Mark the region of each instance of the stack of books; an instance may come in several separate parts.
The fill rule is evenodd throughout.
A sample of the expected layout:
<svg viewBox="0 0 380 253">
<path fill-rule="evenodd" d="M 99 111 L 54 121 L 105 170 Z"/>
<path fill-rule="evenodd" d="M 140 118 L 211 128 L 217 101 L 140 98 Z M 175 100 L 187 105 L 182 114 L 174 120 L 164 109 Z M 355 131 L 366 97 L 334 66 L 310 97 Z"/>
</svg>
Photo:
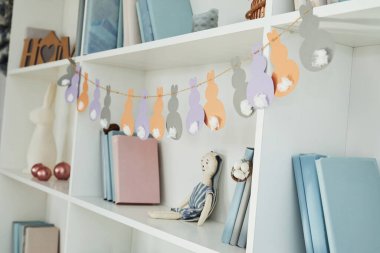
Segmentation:
<svg viewBox="0 0 380 253">
<path fill-rule="evenodd" d="M 346 253 L 363 252 L 374 253 L 380 251 L 380 242 L 379 238 L 380 230 L 380 174 L 376 159 L 370 158 L 336 157 L 327 157 L 316 154 L 303 154 L 292 157 L 304 236 L 305 244 L 307 253 L 331 252 Z"/>
<path fill-rule="evenodd" d="M 13 232 L 13 253 L 59 253 L 59 229 L 52 224 L 41 221 L 15 221 L 12 226 Z"/>
<path fill-rule="evenodd" d="M 252 177 L 250 176 L 246 181 L 237 183 L 232 201 L 231 202 L 222 237 L 222 242 L 233 246 L 237 246 L 242 248 L 246 248 L 247 238 L 248 225 L 249 211 L 249 206 L 251 191 L 251 187 Z M 254 150 L 253 148 L 247 148 L 245 154 L 245 160 L 251 161 L 253 160 Z"/>
<path fill-rule="evenodd" d="M 100 134 L 101 144 L 101 158 L 103 181 L 103 198 L 117 204 L 160 204 L 160 185 L 159 172 L 158 149 L 158 144 L 156 139 L 152 138 L 143 141 L 134 136 L 130 137 L 125 135 L 120 131 L 111 131 L 105 134 L 102 130 Z"/>
</svg>

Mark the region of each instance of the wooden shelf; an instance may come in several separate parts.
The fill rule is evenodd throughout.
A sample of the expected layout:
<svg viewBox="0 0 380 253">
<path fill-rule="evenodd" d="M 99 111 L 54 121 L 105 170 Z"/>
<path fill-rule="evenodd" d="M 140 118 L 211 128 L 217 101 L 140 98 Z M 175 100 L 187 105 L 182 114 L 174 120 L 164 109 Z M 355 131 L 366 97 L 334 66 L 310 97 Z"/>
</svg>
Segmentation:
<svg viewBox="0 0 380 253">
<path fill-rule="evenodd" d="M 25 173 L 20 170 L 0 169 L 0 174 L 8 177 L 19 182 L 54 196 L 58 197 L 62 199 L 69 200 L 69 181 L 59 181 L 52 177 L 48 182 L 39 181 L 33 178 L 29 173 Z"/>
<path fill-rule="evenodd" d="M 158 220 L 149 218 L 148 211 L 157 210 L 169 210 L 169 208 L 161 206 L 120 205 L 116 205 L 99 198 L 84 197 L 86 198 L 72 198 L 72 202 L 77 205 L 88 210 L 136 229 L 176 245 L 195 252 L 214 253 L 219 252 L 224 253 L 240 253 L 245 252 L 245 249 L 223 244 L 221 240 L 224 224 L 209 220 L 203 226 L 198 227 L 196 223 L 191 223 L 183 221 Z"/>
</svg>

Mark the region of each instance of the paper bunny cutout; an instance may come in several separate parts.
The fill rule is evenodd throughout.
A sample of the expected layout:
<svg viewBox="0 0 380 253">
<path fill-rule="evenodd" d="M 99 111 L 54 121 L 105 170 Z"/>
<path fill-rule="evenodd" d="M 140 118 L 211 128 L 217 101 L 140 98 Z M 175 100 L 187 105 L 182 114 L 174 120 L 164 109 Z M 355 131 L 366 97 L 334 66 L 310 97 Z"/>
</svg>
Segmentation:
<svg viewBox="0 0 380 253">
<path fill-rule="evenodd" d="M 275 92 L 275 96 L 280 97 L 286 96 L 294 90 L 298 82 L 299 78 L 299 69 L 297 64 L 292 60 L 288 59 L 288 51 L 285 45 L 281 41 L 278 32 L 274 30 L 268 33 L 267 37 L 270 43 L 271 49 L 270 59 L 272 64 L 274 68 L 272 75 L 272 79 L 274 83 Z"/>
<path fill-rule="evenodd" d="M 61 86 L 70 86 L 71 84 L 71 80 L 75 73 L 76 66 L 75 62 L 73 62 L 69 61 L 75 65 L 70 64 L 66 69 L 66 73 L 59 78 L 57 82 L 58 85 Z"/>
<path fill-rule="evenodd" d="M 166 121 L 166 126 L 168 134 L 168 137 L 177 140 L 181 138 L 183 128 L 182 125 L 182 120 L 180 115 L 178 112 L 179 102 L 177 97 L 178 87 L 177 85 L 172 85 L 171 88 L 171 98 L 169 99 L 168 106 L 169 113 L 168 113 Z"/>
<path fill-rule="evenodd" d="M 84 81 L 82 85 L 83 88 L 81 93 L 79 96 L 77 103 L 77 109 L 80 113 L 81 112 L 85 111 L 87 107 L 89 102 L 88 89 L 88 74 L 86 71 L 85 74 Z"/>
<path fill-rule="evenodd" d="M 133 96 L 134 92 L 133 89 L 128 89 L 128 96 L 125 103 L 123 115 L 121 121 L 121 128 L 125 135 L 132 136 L 134 131 L 134 127 L 133 108 Z"/>
<path fill-rule="evenodd" d="M 77 98 L 78 97 L 80 80 L 81 74 L 81 67 L 78 65 L 77 64 L 75 73 L 71 80 L 71 85 L 67 87 L 65 94 L 66 101 L 69 103 L 73 103 Z"/>
<path fill-rule="evenodd" d="M 187 116 L 186 122 L 186 126 L 189 133 L 194 135 L 195 134 L 199 131 L 203 123 L 204 119 L 204 110 L 201 104 L 200 103 L 200 94 L 197 88 L 197 80 L 196 78 L 192 78 L 189 83 L 191 90 L 189 98 L 189 101 L 190 109 Z"/>
<path fill-rule="evenodd" d="M 141 99 L 139 108 L 138 115 L 136 121 L 136 131 L 137 135 L 140 139 L 144 140 L 148 139 L 149 135 L 149 120 L 147 115 L 148 111 L 147 100 L 147 94 L 146 90 L 143 90 L 142 95 L 143 93 L 144 98 Z"/>
<path fill-rule="evenodd" d="M 333 58 L 334 54 L 335 44 L 330 34 L 324 30 L 319 28 L 319 18 L 313 14 L 312 5 L 309 1 L 306 1 L 306 5 L 302 5 L 299 10 L 300 14 L 303 18 L 299 30 L 300 34 L 304 39 L 299 51 L 302 64 L 307 69 L 311 71 L 319 71 L 327 67 L 331 62 Z"/>
<path fill-rule="evenodd" d="M 90 105 L 89 114 L 90 112 L 90 119 L 94 121 L 99 118 L 101 107 L 100 101 L 100 97 L 99 80 L 97 79 L 95 80 L 96 86 L 96 87 L 94 91 L 93 100 Z"/>
<path fill-rule="evenodd" d="M 54 168 L 56 163 L 57 151 L 56 144 L 53 132 L 53 126 L 55 115 L 55 109 L 54 105 L 56 96 L 57 85 L 53 83 L 49 85 L 44 98 L 42 107 L 34 110 L 30 114 L 30 119 L 35 126 L 35 129 L 32 136 L 29 146 L 27 157 L 28 168 L 30 168 L 37 163 L 41 163 L 50 168 Z"/>
<path fill-rule="evenodd" d="M 160 140 L 164 136 L 165 128 L 165 120 L 162 114 L 163 110 L 163 97 L 162 99 L 163 93 L 163 89 L 164 88 L 161 87 L 157 88 L 157 99 L 153 109 L 154 111 L 152 118 L 151 116 L 150 127 L 150 131 L 152 135 L 155 139 Z"/>
<path fill-rule="evenodd" d="M 266 74 L 267 60 L 262 54 L 261 47 L 262 49 L 262 44 L 258 44 L 253 47 L 253 57 L 250 68 L 251 73 L 251 77 L 248 84 L 247 89 L 247 97 L 248 101 L 254 108 L 258 109 L 262 109 L 267 107 L 271 104 L 274 97 L 274 87 L 272 79 Z"/>
<path fill-rule="evenodd" d="M 102 127 L 103 128 L 105 129 L 109 127 L 110 122 L 111 118 L 111 113 L 110 109 L 111 101 L 111 86 L 109 85 L 107 85 L 106 90 L 106 95 L 104 99 L 104 106 L 101 112 L 101 116 L 100 123 Z"/>
<path fill-rule="evenodd" d="M 224 127 L 225 123 L 225 118 L 226 118 L 224 106 L 222 102 L 218 98 L 218 88 L 215 82 L 215 74 L 213 70 L 207 74 L 207 78 L 208 82 L 207 81 L 206 96 L 207 101 L 204 106 L 205 116 L 204 122 L 212 131 L 216 131 Z"/>
<path fill-rule="evenodd" d="M 250 116 L 254 113 L 254 109 L 249 103 L 247 99 L 247 94 L 246 92 L 247 88 L 246 75 L 245 71 L 241 67 L 241 62 L 239 57 L 235 57 L 231 62 L 232 67 L 233 69 L 232 84 L 235 89 L 235 91 L 233 97 L 233 104 L 236 111 L 240 116 L 247 118 Z"/>
</svg>

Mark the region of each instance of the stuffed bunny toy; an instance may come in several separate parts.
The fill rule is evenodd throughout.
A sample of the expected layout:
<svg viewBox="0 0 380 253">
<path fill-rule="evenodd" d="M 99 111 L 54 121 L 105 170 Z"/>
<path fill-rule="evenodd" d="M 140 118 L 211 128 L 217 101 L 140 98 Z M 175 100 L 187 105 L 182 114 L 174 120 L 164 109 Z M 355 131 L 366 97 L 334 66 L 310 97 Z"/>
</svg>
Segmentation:
<svg viewBox="0 0 380 253">
<path fill-rule="evenodd" d="M 179 220 L 192 221 L 198 221 L 198 226 L 203 225 L 206 220 L 211 214 L 215 207 L 217 199 L 217 190 L 221 167 L 222 159 L 216 152 L 210 152 L 203 156 L 201 162 L 203 174 L 203 179 L 195 186 L 191 195 L 183 201 L 179 208 L 173 208 L 169 211 L 157 211 L 149 212 L 149 217 L 157 219 Z"/>
<path fill-rule="evenodd" d="M 56 162 L 56 158 L 57 154 L 56 145 L 53 132 L 53 125 L 55 114 L 54 101 L 55 103 L 56 92 L 57 86 L 53 83 L 49 85 L 44 98 L 43 104 L 41 108 L 36 109 L 30 113 L 30 119 L 35 125 L 35 129 L 30 142 L 27 157 L 28 168 L 30 168 L 37 163 L 41 163 L 50 168 L 54 168 Z"/>
</svg>

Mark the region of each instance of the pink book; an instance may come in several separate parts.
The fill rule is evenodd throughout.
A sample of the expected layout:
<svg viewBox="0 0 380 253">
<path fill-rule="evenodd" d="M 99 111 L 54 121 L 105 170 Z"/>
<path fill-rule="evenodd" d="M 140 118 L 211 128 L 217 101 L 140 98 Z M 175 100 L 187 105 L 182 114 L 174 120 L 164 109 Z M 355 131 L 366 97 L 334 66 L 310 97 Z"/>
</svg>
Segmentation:
<svg viewBox="0 0 380 253">
<path fill-rule="evenodd" d="M 160 186 L 159 173 L 158 150 L 158 144 L 156 139 L 150 138 L 146 140 L 141 140 L 137 137 L 131 137 L 122 135 L 112 137 L 114 170 L 115 174 L 114 183 L 115 181 L 115 202 L 118 204 L 160 204 Z"/>
<path fill-rule="evenodd" d="M 59 229 L 55 227 L 27 227 L 25 230 L 25 236 L 24 253 L 59 253 Z"/>
</svg>

